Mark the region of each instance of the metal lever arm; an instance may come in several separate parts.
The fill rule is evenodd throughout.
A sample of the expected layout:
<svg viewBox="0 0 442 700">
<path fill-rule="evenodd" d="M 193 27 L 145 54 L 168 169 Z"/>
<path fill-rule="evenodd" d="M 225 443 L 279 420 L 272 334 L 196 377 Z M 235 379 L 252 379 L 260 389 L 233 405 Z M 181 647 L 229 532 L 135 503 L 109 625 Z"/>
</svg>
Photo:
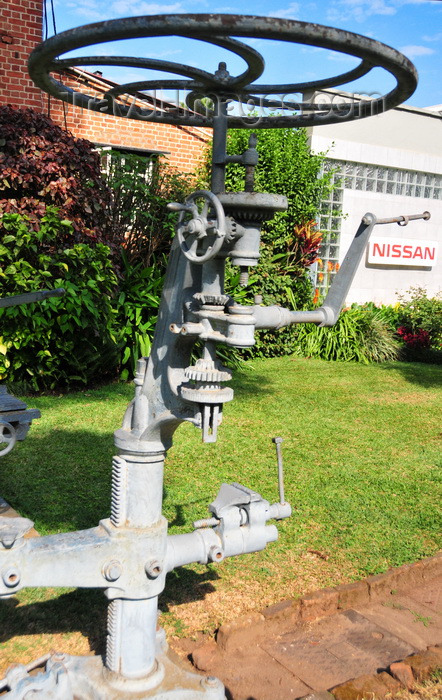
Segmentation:
<svg viewBox="0 0 442 700">
<path fill-rule="evenodd" d="M 59 297 L 65 295 L 65 290 L 62 288 L 58 288 L 53 290 L 42 290 L 1 298 L 0 299 L 0 308 L 4 308 L 29 303 L 40 301 L 50 297 Z"/>
<path fill-rule="evenodd" d="M 384 219 L 377 219 L 373 213 L 366 213 L 362 218 L 361 222 L 342 264 L 332 283 L 325 299 L 321 307 L 310 311 L 292 311 L 276 306 L 267 307 L 255 306 L 251 307 L 252 312 L 256 319 L 256 328 L 279 328 L 291 324 L 311 322 L 321 326 L 332 326 L 336 323 L 365 250 L 370 236 L 374 226 L 380 224 L 397 223 L 402 226 L 406 225 L 409 221 L 419 219 L 429 220 L 430 216 L 429 211 L 422 214 L 396 217 Z"/>
</svg>

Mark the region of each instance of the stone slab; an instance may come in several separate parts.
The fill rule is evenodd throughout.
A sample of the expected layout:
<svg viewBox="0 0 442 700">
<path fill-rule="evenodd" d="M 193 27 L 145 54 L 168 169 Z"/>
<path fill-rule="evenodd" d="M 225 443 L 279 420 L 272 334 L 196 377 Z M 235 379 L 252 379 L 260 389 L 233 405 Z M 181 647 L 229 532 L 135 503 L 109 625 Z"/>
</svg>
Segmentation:
<svg viewBox="0 0 442 700">
<path fill-rule="evenodd" d="M 256 646 L 248 650 L 239 649 L 233 654 L 227 655 L 210 669 L 210 675 L 215 675 L 225 684 L 227 697 L 236 700 L 290 700 L 302 697 L 311 692 L 311 688 L 282 666 L 264 650 Z"/>
<path fill-rule="evenodd" d="M 438 576 L 427 583 L 411 591 L 407 591 L 407 596 L 430 609 L 439 616 L 442 616 L 442 576 Z"/>
<path fill-rule="evenodd" d="M 323 691 L 363 674 L 375 673 L 387 667 L 391 663 L 413 653 L 417 648 L 353 610 L 349 610 L 311 624 L 308 629 L 294 633 L 283 635 L 278 639 L 265 642 L 260 645 L 278 662 L 315 691 Z"/>
<path fill-rule="evenodd" d="M 399 595 L 391 596 L 389 600 L 382 603 L 371 604 L 365 607 L 357 608 L 358 612 L 375 624 L 379 625 L 398 637 L 409 643 L 420 651 L 430 645 L 442 643 L 442 600 L 441 591 L 442 581 L 438 579 L 420 587 L 408 595 Z"/>
</svg>

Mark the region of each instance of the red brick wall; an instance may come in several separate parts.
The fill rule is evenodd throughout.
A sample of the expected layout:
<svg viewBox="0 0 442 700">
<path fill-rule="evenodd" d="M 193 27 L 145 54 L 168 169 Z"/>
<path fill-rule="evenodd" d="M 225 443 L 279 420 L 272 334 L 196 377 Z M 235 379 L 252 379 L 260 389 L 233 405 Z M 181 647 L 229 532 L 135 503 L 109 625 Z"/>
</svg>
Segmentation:
<svg viewBox="0 0 442 700">
<path fill-rule="evenodd" d="M 42 0 L 1 0 L 0 9 L 0 103 L 6 103 L 18 107 L 31 107 L 40 111 L 43 109 L 44 100 L 41 91 L 36 88 L 28 76 L 27 67 L 27 61 L 29 54 L 42 37 L 42 19 L 43 5 Z"/>
<path fill-rule="evenodd" d="M 172 165 L 185 172 L 192 172 L 200 162 L 207 143 L 211 137 L 211 130 L 191 127 L 165 125 L 126 119 L 98 113 L 70 105 L 64 105 L 55 99 L 51 99 L 50 106 L 50 117 L 62 127 L 66 123 L 67 127 L 74 135 L 88 139 L 94 142 L 166 152 L 168 161 Z"/>
<path fill-rule="evenodd" d="M 50 114 L 51 118 L 62 127 L 66 126 L 75 136 L 88 139 L 94 142 L 152 150 L 165 151 L 170 164 L 185 172 L 192 172 L 200 161 L 207 143 L 211 137 L 211 130 L 191 127 L 179 127 L 132 120 L 100 114 L 65 104 L 64 110 L 61 102 L 52 98 L 48 102 L 48 97 L 34 86 L 28 75 L 27 68 L 27 60 L 31 51 L 42 39 L 43 0 L 0 0 L 0 104 L 10 104 L 16 107 L 30 107 Z"/>
</svg>

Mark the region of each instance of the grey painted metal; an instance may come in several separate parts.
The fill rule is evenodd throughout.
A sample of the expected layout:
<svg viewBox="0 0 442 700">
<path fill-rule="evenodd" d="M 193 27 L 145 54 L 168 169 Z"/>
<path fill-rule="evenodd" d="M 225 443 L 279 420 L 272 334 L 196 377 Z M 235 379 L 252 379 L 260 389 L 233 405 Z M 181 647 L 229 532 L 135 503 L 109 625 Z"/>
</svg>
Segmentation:
<svg viewBox="0 0 442 700">
<path fill-rule="evenodd" d="M 277 456 L 278 474 L 278 482 L 279 498 L 280 504 L 284 504 L 285 502 L 284 485 L 283 468 L 282 451 L 281 446 L 283 441 L 283 437 L 276 437 L 271 440 L 275 444 Z"/>
<path fill-rule="evenodd" d="M 409 96 L 417 82 L 413 66 L 395 50 L 363 37 L 325 27 L 272 18 L 211 15 L 173 15 L 119 20 L 83 27 L 51 38 L 32 53 L 29 66 L 34 81 L 50 94 L 92 109 L 159 122 L 214 126 L 211 192 L 196 192 L 183 204 L 174 203 L 171 208 L 181 212 L 178 231 L 172 246 L 150 356 L 138 361 L 134 396 L 114 437 L 118 454 L 113 458 L 110 516 L 92 529 L 25 540 L 31 521 L 0 522 L 0 596 L 8 597 L 25 586 L 70 586 L 102 588 L 109 600 L 107 646 L 104 665 L 100 659 L 55 654 L 41 662 L 42 671 L 31 676 L 29 667 L 9 671 L 2 687 L 13 700 L 23 699 L 36 691 L 53 700 L 113 700 L 132 697 L 166 700 L 222 700 L 225 690 L 218 680 L 184 672 L 169 659 L 163 631 L 157 631 L 157 600 L 165 585 L 166 574 L 176 567 L 195 562 L 220 562 L 226 557 L 260 550 L 278 537 L 274 521 L 291 516 L 291 506 L 285 502 L 281 456 L 278 452 L 279 502 L 271 504 L 254 490 L 236 483 L 222 484 L 214 501 L 209 506 L 209 517 L 195 522 L 193 532 L 169 536 L 162 510 L 164 459 L 177 427 L 186 420 L 201 430 L 203 442 L 215 442 L 224 403 L 233 399 L 233 390 L 227 386 L 232 374 L 216 358 L 216 344 L 238 347 L 252 347 L 256 328 L 277 328 L 293 323 L 312 321 L 325 326 L 336 321 L 342 301 L 376 219 L 371 215 L 361 226 L 321 310 L 296 312 L 278 307 L 246 306 L 235 303 L 224 291 L 225 259 L 240 267 L 241 281 L 247 283 L 248 268 L 257 264 L 260 254 L 261 224 L 288 206 L 285 197 L 254 192 L 253 171 L 257 161 L 254 136 L 244 154 L 226 156 L 226 129 L 251 123 L 227 114 L 227 101 L 232 98 L 258 100 L 264 106 L 274 107 L 276 93 L 329 86 L 366 74 L 373 65 L 381 65 L 395 76 L 399 85 L 383 99 L 358 104 L 351 115 L 340 104 L 333 116 L 317 105 L 298 105 L 283 97 L 282 109 L 310 110 L 293 117 L 263 118 L 257 126 L 308 125 L 368 116 L 373 109 L 383 111 Z M 168 107 L 159 112 L 156 102 L 144 116 L 135 104 L 125 109 L 114 101 L 118 95 L 160 85 L 156 80 L 113 88 L 101 101 L 68 90 L 48 74 L 70 66 L 96 63 L 162 69 L 186 76 L 186 80 L 161 81 L 161 88 L 176 87 L 188 89 L 187 104 L 201 110 L 201 97 L 210 96 L 215 112 L 202 115 Z M 240 76 L 230 76 L 224 63 L 213 75 L 201 70 L 150 59 L 116 58 L 56 59 L 62 52 L 109 40 L 170 34 L 191 37 L 229 49 L 246 59 L 247 69 Z M 293 85 L 273 86 L 253 84 L 263 72 L 263 59 L 253 48 L 231 38 L 231 34 L 313 44 L 361 57 L 361 64 L 353 71 L 329 80 Z M 245 169 L 245 193 L 225 193 L 225 166 L 228 161 L 241 163 Z M 201 196 L 206 201 L 201 212 L 195 205 Z M 196 347 L 203 347 L 197 360 L 191 360 Z"/>
<path fill-rule="evenodd" d="M 394 223 L 398 223 L 398 225 L 404 226 L 408 225 L 409 221 L 422 219 L 425 220 L 430 220 L 431 216 L 430 212 L 425 211 L 421 214 L 409 215 L 400 215 L 396 217 L 385 218 L 381 219 L 376 218 L 375 225 L 384 224 Z M 367 223 L 365 221 L 365 217 L 363 219 L 363 223 Z M 370 219 L 366 221 L 370 224 Z M 369 214 L 365 216 L 373 216 Z"/>
<path fill-rule="evenodd" d="M 199 190 L 188 196 L 183 204 L 175 203 L 169 203 L 168 208 L 173 211 L 180 211 L 177 227 L 177 234 L 181 249 L 185 256 L 191 261 L 198 264 L 202 264 L 215 257 L 222 247 L 226 233 L 225 215 L 224 210 L 219 200 L 211 191 Z M 199 200 L 204 202 L 200 213 L 196 203 Z M 208 219 L 210 210 L 214 218 Z M 201 242 L 205 250 L 199 250 Z"/>
<path fill-rule="evenodd" d="M 414 67 L 407 58 L 392 48 L 366 37 L 330 27 L 271 17 L 179 14 L 126 18 L 88 25 L 58 34 L 37 47 L 29 58 L 29 71 L 34 83 L 50 94 L 80 107 L 135 119 L 174 124 L 215 127 L 220 118 L 227 100 L 256 105 L 260 109 L 282 110 L 282 115 L 223 116 L 229 128 L 255 127 L 306 126 L 344 122 L 356 118 L 362 118 L 383 112 L 406 100 L 415 90 L 418 78 Z M 226 48 L 242 56 L 248 65 L 247 71 L 237 76 L 230 76 L 224 65 L 213 75 L 191 67 L 154 59 L 102 56 L 59 58 L 64 53 L 88 46 L 117 40 L 168 35 L 189 37 Z M 322 47 L 358 57 L 362 60 L 356 68 L 337 76 L 316 81 L 271 85 L 255 83 L 264 70 L 264 61 L 257 51 L 231 36 L 246 38 L 256 37 Z M 51 72 L 62 73 L 67 66 L 91 64 L 133 66 L 184 75 L 188 79 L 156 80 L 139 81 L 113 88 L 101 99 L 95 99 L 83 93 L 75 91 L 51 77 Z M 393 75 L 397 83 L 395 88 L 381 98 L 325 106 L 290 99 L 290 95 L 342 85 L 366 74 L 374 67 L 381 67 Z M 121 93 L 139 96 L 142 90 L 173 89 L 191 93 L 186 101 L 195 111 L 187 112 L 177 107 L 163 106 L 162 100 L 150 99 L 151 105 L 145 108 L 133 102 L 129 107 L 115 100 Z M 216 106 L 213 112 L 205 109 L 202 115 L 200 97 L 210 97 Z"/>
<path fill-rule="evenodd" d="M 54 290 L 42 290 L 1 298 L 0 299 L 0 308 L 5 308 L 13 306 L 41 301 L 47 298 L 64 296 L 65 290 L 61 288 L 58 288 Z"/>
</svg>

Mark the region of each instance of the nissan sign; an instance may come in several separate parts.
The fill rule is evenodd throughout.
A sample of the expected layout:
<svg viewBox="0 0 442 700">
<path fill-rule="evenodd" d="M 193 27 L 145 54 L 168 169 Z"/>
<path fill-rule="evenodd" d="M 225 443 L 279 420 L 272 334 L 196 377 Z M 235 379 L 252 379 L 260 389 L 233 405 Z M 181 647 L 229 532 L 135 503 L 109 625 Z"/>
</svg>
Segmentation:
<svg viewBox="0 0 442 700">
<path fill-rule="evenodd" d="M 382 265 L 388 265 L 418 267 L 431 267 L 436 264 L 437 257 L 438 245 L 436 241 L 395 238 L 378 238 L 376 237 L 371 239 L 369 243 L 367 261 L 369 264 Z"/>
</svg>

